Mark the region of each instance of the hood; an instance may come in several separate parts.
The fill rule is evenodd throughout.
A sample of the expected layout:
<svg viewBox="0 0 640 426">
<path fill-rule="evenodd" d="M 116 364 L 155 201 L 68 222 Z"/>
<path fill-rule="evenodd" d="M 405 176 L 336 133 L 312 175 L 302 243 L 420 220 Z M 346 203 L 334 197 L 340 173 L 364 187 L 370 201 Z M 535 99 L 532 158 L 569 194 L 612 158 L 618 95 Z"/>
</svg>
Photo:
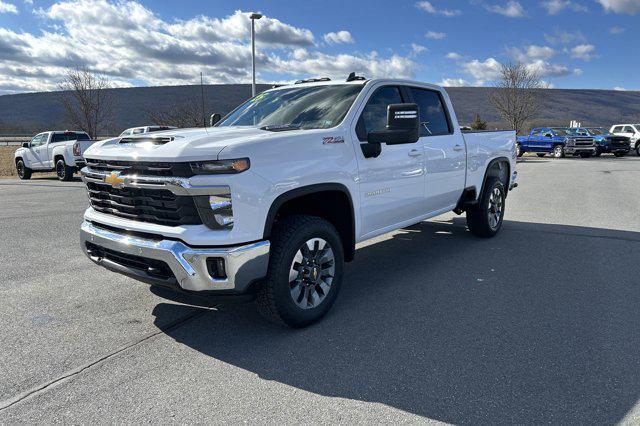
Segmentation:
<svg viewBox="0 0 640 426">
<path fill-rule="evenodd" d="M 142 161 L 161 161 L 165 162 L 180 161 L 190 161 L 210 159 L 217 159 L 219 154 L 226 146 L 264 138 L 269 135 L 274 135 L 274 132 L 265 131 L 255 127 L 244 126 L 236 127 L 220 127 L 189 129 L 177 129 L 127 137 L 110 139 L 96 143 L 86 150 L 84 155 L 90 158 L 129 161 L 133 160 Z M 163 143 L 149 142 L 149 138 L 166 138 L 170 140 Z"/>
</svg>

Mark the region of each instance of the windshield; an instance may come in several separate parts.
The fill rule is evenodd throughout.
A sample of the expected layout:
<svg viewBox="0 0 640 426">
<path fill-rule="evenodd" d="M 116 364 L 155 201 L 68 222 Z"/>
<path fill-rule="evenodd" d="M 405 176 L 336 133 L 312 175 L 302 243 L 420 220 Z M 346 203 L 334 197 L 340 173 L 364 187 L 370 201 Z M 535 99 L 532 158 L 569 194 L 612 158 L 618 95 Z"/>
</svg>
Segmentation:
<svg viewBox="0 0 640 426">
<path fill-rule="evenodd" d="M 566 128 L 552 128 L 551 130 L 557 135 L 561 136 L 573 134 L 571 130 Z"/>
<path fill-rule="evenodd" d="M 334 127 L 340 123 L 344 117 L 363 86 L 350 84 L 342 85 L 326 85 L 307 87 L 294 87 L 261 93 L 243 104 L 227 116 L 218 126 L 251 126 L 266 127 L 287 126 L 292 128 L 307 129 L 324 129 Z"/>
<path fill-rule="evenodd" d="M 588 129 L 587 129 L 589 134 L 594 136 L 597 135 L 603 135 L 608 133 L 602 128 L 590 128 Z"/>
</svg>

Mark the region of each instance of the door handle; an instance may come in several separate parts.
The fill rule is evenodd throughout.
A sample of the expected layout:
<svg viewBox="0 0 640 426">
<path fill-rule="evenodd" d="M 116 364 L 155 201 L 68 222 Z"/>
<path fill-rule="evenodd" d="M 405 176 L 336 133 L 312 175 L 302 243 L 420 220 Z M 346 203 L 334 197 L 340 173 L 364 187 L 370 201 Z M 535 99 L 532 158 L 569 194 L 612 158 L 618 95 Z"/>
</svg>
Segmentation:
<svg viewBox="0 0 640 426">
<path fill-rule="evenodd" d="M 412 157 L 416 157 L 421 155 L 421 153 L 420 151 L 416 149 L 411 149 L 413 150 L 409 151 L 408 155 Z"/>
<path fill-rule="evenodd" d="M 456 144 L 455 146 L 454 144 L 453 150 L 456 151 L 462 151 L 464 149 L 462 145 Z"/>
</svg>

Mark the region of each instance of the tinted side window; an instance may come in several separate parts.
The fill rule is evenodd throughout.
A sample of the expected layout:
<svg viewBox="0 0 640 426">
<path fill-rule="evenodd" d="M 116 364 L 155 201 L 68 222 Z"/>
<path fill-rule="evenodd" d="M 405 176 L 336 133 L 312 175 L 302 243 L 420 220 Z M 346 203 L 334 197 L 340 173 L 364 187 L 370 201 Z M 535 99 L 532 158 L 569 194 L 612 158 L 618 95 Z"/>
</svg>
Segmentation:
<svg viewBox="0 0 640 426">
<path fill-rule="evenodd" d="M 421 136 L 432 136 L 443 135 L 452 133 L 448 122 L 446 112 L 438 92 L 432 90 L 415 88 L 410 88 L 414 101 L 419 105 L 421 126 Z"/>
<path fill-rule="evenodd" d="M 376 90 L 369 99 L 361 115 L 357 125 L 357 132 L 359 140 L 366 141 L 366 136 L 369 132 L 374 131 L 382 130 L 386 129 L 388 105 L 393 104 L 402 103 L 402 99 L 398 87 L 392 86 L 387 86 Z"/>
</svg>

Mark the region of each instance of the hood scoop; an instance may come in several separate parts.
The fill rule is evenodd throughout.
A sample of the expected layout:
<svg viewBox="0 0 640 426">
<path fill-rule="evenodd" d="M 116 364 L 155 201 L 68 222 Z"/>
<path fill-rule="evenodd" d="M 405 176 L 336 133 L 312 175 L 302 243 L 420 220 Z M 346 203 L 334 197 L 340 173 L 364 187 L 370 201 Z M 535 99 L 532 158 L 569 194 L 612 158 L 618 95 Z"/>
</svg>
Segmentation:
<svg viewBox="0 0 640 426">
<path fill-rule="evenodd" d="M 163 145 L 167 143 L 172 141 L 181 136 L 142 136 L 138 137 L 124 137 L 120 139 L 119 144 L 131 144 L 146 143 L 150 143 L 154 145 Z"/>
</svg>

